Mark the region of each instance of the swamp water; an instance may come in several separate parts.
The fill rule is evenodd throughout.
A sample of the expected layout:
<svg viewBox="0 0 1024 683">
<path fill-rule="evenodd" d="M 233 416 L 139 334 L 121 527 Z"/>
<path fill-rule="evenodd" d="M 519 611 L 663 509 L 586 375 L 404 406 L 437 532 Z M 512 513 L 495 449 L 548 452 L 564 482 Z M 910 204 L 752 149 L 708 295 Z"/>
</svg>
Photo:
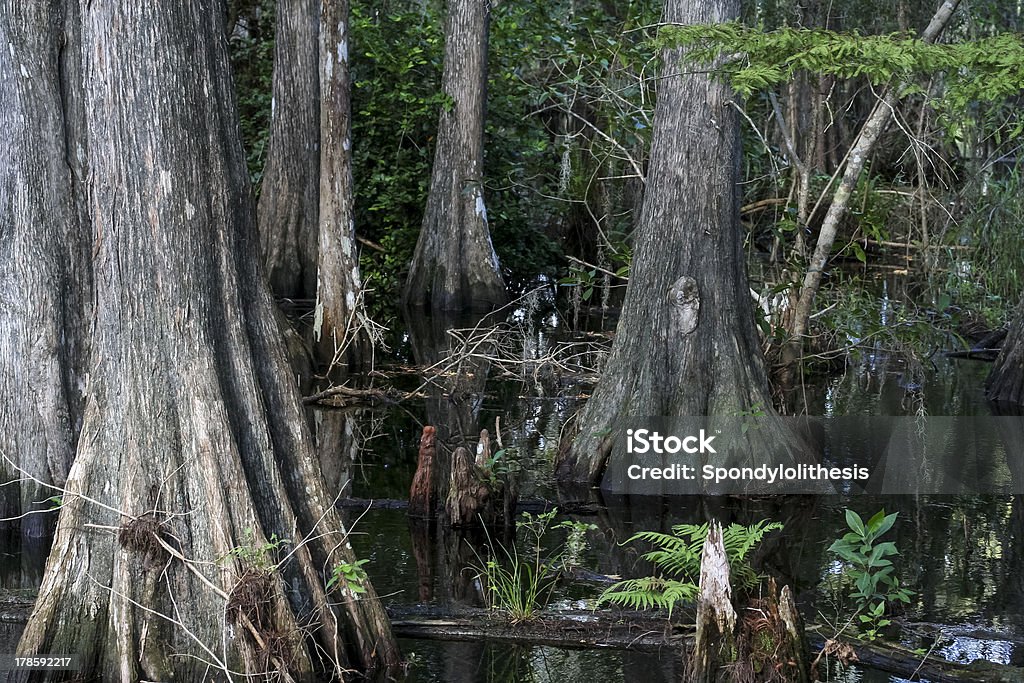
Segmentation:
<svg viewBox="0 0 1024 683">
<path fill-rule="evenodd" d="M 916 592 L 896 634 L 903 643 L 962 663 L 979 659 L 1024 666 L 1024 500 L 1010 497 L 884 497 L 798 496 L 752 500 L 713 498 L 562 500 L 542 473 L 549 472 L 562 425 L 576 410 L 589 385 L 537 375 L 537 367 L 507 362 L 496 366 L 485 359 L 465 358 L 456 365 L 445 365 L 446 329 L 428 325 L 427 335 L 410 341 L 414 363 L 436 369 L 431 382 L 402 376 L 392 380 L 421 396 L 386 409 L 314 410 L 314 422 L 337 435 L 339 447 L 323 461 L 329 479 L 358 499 L 405 499 L 414 472 L 420 432 L 424 424 L 447 424 L 450 443 L 475 444 L 480 427 L 501 433 L 508 459 L 525 473 L 520 498 L 540 510 L 561 505 L 579 511 L 571 519 L 596 525 L 580 566 L 598 574 L 627 577 L 651 575 L 651 566 L 639 558 L 641 550 L 621 544 L 638 530 L 668 531 L 674 524 L 702 522 L 710 518 L 747 524 L 766 518 L 783 522 L 786 528 L 767 537 L 757 552 L 764 570 L 792 586 L 808 622 L 825 624 L 822 635 L 831 636 L 828 614 L 852 614 L 846 592 L 838 586 L 841 567 L 826 548 L 846 531 L 843 511 L 847 506 L 868 517 L 882 508 L 901 514 L 891 537 L 902 553 L 896 560 L 902 584 Z M 671 655 L 500 644 L 405 639 L 401 646 L 414 662 L 408 680 L 441 682 L 616 681 L 678 681 L 680 665 Z M 458 561 L 446 561 L 437 536 L 411 526 L 403 508 L 345 506 L 352 543 L 379 595 L 390 605 L 479 603 L 478 557 L 464 551 Z M 843 374 L 804 389 L 812 414 L 903 414 L 964 415 L 987 414 L 980 387 L 989 366 L 978 362 L 938 359 L 912 368 L 883 353 L 867 354 Z M 0 545 L 0 589 L 32 590 L 40 583 L 46 547 L 22 546 L 15 529 L 7 529 Z M 603 586 L 577 582 L 553 595 L 555 604 L 582 606 L 599 594 Z M 857 667 L 831 670 L 829 680 L 871 683 L 903 680 Z M 21 626 L 0 623 L 0 651 L 12 652 Z M 534 356 L 551 349 L 543 331 L 530 331 Z M 553 547 L 564 541 L 560 532 L 552 531 L 544 540 Z M 504 374 L 506 378 L 487 381 L 488 375 Z M 483 544 L 473 547 L 482 556 Z"/>
</svg>

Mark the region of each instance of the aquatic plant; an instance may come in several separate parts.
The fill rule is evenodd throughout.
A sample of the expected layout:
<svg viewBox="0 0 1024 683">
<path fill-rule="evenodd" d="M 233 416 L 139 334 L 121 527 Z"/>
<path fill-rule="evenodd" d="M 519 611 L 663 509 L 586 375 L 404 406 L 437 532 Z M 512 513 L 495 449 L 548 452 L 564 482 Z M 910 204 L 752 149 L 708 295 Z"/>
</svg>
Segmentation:
<svg viewBox="0 0 1024 683">
<path fill-rule="evenodd" d="M 510 549 L 498 545 L 504 561 L 500 561 L 496 552 L 479 566 L 479 577 L 483 580 L 490 608 L 506 614 L 513 623 L 531 620 L 536 616 L 537 611 L 547 605 L 560 578 L 578 565 L 582 554 L 589 546 L 586 537 L 587 532 L 597 528 L 592 524 L 568 520 L 552 527 L 558 509 L 536 515 L 526 512 L 520 516 L 519 529 L 525 533 L 528 551 L 522 557 L 514 543 Z M 566 542 L 560 545 L 561 550 L 551 554 L 544 552 L 543 541 L 550 529 L 568 529 Z"/>
<path fill-rule="evenodd" d="M 862 628 L 862 637 L 868 640 L 875 640 L 880 634 L 880 630 L 890 624 L 891 620 L 886 617 L 889 605 L 894 602 L 908 603 L 913 592 L 901 587 L 892 561 L 888 558 L 899 554 L 895 543 L 890 541 L 878 543 L 878 539 L 890 530 L 898 517 L 898 512 L 886 515 L 883 508 L 866 522 L 854 511 L 847 509 L 845 513 L 847 525 L 851 530 L 831 545 L 829 551 L 839 556 L 847 564 L 845 575 L 854 582 L 855 589 L 849 594 L 857 606 L 856 616 Z"/>
<path fill-rule="evenodd" d="M 641 541 L 654 544 L 656 549 L 644 554 L 643 559 L 653 562 L 662 575 L 621 581 L 606 589 L 598 599 L 598 603 L 611 603 L 635 609 L 666 609 L 670 615 L 677 604 L 693 601 L 697 597 L 702 549 L 709 530 L 709 523 L 699 525 L 685 524 L 673 526 L 671 534 L 651 531 L 642 531 L 629 538 L 626 543 Z M 751 591 L 764 578 L 754 570 L 749 561 L 750 554 L 768 532 L 784 528 L 780 522 L 762 520 L 750 526 L 731 524 L 723 530 L 723 542 L 729 562 L 734 588 Z"/>
</svg>

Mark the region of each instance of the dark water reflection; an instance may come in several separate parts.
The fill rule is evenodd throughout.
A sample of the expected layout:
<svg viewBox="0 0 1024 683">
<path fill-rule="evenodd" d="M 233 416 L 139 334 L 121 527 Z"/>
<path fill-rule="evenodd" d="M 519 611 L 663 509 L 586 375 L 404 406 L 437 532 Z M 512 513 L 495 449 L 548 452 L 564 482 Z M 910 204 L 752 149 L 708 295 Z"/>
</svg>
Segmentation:
<svg viewBox="0 0 1024 683">
<path fill-rule="evenodd" d="M 947 636 L 938 652 L 960 662 L 979 658 L 1024 666 L 1024 502 L 1020 498 L 886 497 L 801 497 L 750 500 L 725 498 L 605 499 L 579 520 L 597 524 L 584 565 L 592 571 L 619 576 L 642 576 L 651 572 L 635 548 L 620 545 L 638 530 L 669 531 L 672 525 L 713 519 L 748 524 L 765 518 L 784 522 L 786 529 L 763 542 L 757 558 L 766 571 L 793 587 L 810 620 L 821 623 L 850 608 L 837 584 L 840 568 L 826 548 L 845 531 L 843 508 L 850 507 L 867 517 L 881 509 L 901 514 L 892 536 L 902 553 L 896 561 L 904 584 L 916 592 L 903 620 L 913 624 L 899 635 L 908 645 L 929 647 L 937 629 Z M 476 361 L 424 386 L 430 398 L 385 410 L 314 411 L 311 419 L 333 446 L 321 454 L 333 490 L 348 490 L 355 499 L 405 498 L 415 469 L 417 445 L 423 424 L 443 426 L 445 452 L 463 443 L 472 447 L 481 428 L 493 429 L 498 418 L 508 455 L 526 475 L 521 498 L 559 500 L 548 478 L 561 427 L 579 406 L 578 395 L 589 390 L 585 384 L 488 381 L 488 364 Z M 472 547 L 483 553 L 484 539 L 441 537 L 428 527 L 410 523 L 403 509 L 346 510 L 357 554 L 371 561 L 365 566 L 378 593 L 390 604 L 466 602 L 479 605 Z M 941 360 L 911 365 L 880 353 L 863 357 L 844 374 L 807 385 L 803 390 L 811 415 L 884 414 L 975 415 L 989 412 L 980 390 L 988 366 L 978 362 Z M 650 655 L 488 644 L 403 641 L 403 649 L 417 658 L 410 681 L 677 681 L 679 663 Z M 0 589 L 32 589 L 41 581 L 47 541 L 25 546 L 16 528 L 0 529 Z M 445 322 L 412 329 L 411 352 L 422 366 L 444 360 Z M 896 680 L 878 673 L 853 670 L 834 676 L 832 680 L 874 682 Z M 595 597 L 601 588 L 579 583 L 558 598 L 577 600 Z M 18 627 L 0 624 L 0 652 L 11 651 Z M 389 380 L 410 391 L 424 384 L 418 376 Z M 547 541 L 556 546 L 563 538 L 554 532 Z"/>
<path fill-rule="evenodd" d="M 676 523 L 698 523 L 711 519 L 748 524 L 764 519 L 782 520 L 787 528 L 764 542 L 757 557 L 766 571 L 793 586 L 809 621 L 826 624 L 852 612 L 846 590 L 839 587 L 840 566 L 826 548 L 845 532 L 844 509 L 849 507 L 868 517 L 881 509 L 901 514 L 891 537 L 902 552 L 897 561 L 902 583 L 915 591 L 911 605 L 901 616 L 902 630 L 892 633 L 909 646 L 930 648 L 937 633 L 944 635 L 935 652 L 955 661 L 985 660 L 1024 666 L 1024 501 L 1010 497 L 800 497 L 753 500 L 724 498 L 604 499 L 594 513 L 578 519 L 598 524 L 586 567 L 602 574 L 638 577 L 652 572 L 635 549 L 619 545 L 639 529 L 667 531 Z M 982 415 L 990 413 L 981 390 L 989 365 L 936 358 L 934 362 L 910 364 L 879 352 L 862 358 L 844 373 L 803 389 L 811 415 Z M 567 652 L 550 649 L 476 645 L 457 676 L 442 663 L 455 656 L 449 645 L 419 642 L 409 644 L 424 660 L 417 680 L 513 681 L 552 680 L 633 680 L 631 670 L 648 680 L 671 680 L 675 673 L 662 662 L 637 656 L 627 666 L 620 654 Z M 491 425 L 499 415 L 530 479 L 529 495 L 559 500 L 546 477 L 562 423 L 579 407 L 574 395 L 586 390 L 569 386 L 562 396 L 532 392 L 522 384 L 490 383 L 475 413 L 477 425 Z M 378 590 L 392 603 L 408 604 L 429 596 L 434 603 L 446 592 L 423 588 L 452 580 L 442 573 L 462 570 L 433 561 L 431 572 L 424 572 L 421 546 L 439 543 L 436 537 L 414 543 L 402 510 L 372 510 L 361 520 L 363 534 L 354 539 L 358 552 L 372 560 L 367 566 Z M 404 497 L 415 465 L 415 445 L 421 425 L 405 416 L 395 417 L 392 426 L 404 448 L 363 453 L 364 466 L 353 487 L 356 497 Z M 832 680 L 869 682 L 899 680 L 877 672 L 852 670 L 831 675 Z M 564 598 L 594 597 L 601 588 L 576 585 Z M 579 667 L 585 660 L 601 670 L 590 673 Z M 563 670 L 564 662 L 574 662 L 572 672 Z M 503 670 L 494 669 L 495 662 L 509 664 Z"/>
</svg>

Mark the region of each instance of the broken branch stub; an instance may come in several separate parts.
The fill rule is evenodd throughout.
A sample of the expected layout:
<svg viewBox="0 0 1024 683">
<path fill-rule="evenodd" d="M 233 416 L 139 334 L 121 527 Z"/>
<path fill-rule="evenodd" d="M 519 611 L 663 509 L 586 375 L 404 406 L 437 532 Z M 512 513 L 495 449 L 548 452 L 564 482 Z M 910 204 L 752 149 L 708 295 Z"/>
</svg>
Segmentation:
<svg viewBox="0 0 1024 683">
<path fill-rule="evenodd" d="M 736 658 L 736 630 L 737 616 L 732 604 L 730 581 L 730 568 L 724 545 L 721 524 L 713 522 L 703 546 L 697 607 L 695 640 L 687 680 L 702 683 L 716 681 L 720 670 Z"/>
</svg>

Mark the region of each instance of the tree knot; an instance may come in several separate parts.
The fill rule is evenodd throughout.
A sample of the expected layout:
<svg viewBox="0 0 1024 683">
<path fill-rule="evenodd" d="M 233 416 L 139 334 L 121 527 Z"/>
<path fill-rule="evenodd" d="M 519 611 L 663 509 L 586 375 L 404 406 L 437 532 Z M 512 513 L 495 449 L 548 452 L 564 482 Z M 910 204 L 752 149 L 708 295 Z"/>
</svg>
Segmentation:
<svg viewBox="0 0 1024 683">
<path fill-rule="evenodd" d="M 682 335 L 689 334 L 695 330 L 699 321 L 700 299 L 700 292 L 696 280 L 689 276 L 684 275 L 677 279 L 668 290 L 668 302 L 671 308 L 673 321 L 678 333 Z"/>
</svg>

